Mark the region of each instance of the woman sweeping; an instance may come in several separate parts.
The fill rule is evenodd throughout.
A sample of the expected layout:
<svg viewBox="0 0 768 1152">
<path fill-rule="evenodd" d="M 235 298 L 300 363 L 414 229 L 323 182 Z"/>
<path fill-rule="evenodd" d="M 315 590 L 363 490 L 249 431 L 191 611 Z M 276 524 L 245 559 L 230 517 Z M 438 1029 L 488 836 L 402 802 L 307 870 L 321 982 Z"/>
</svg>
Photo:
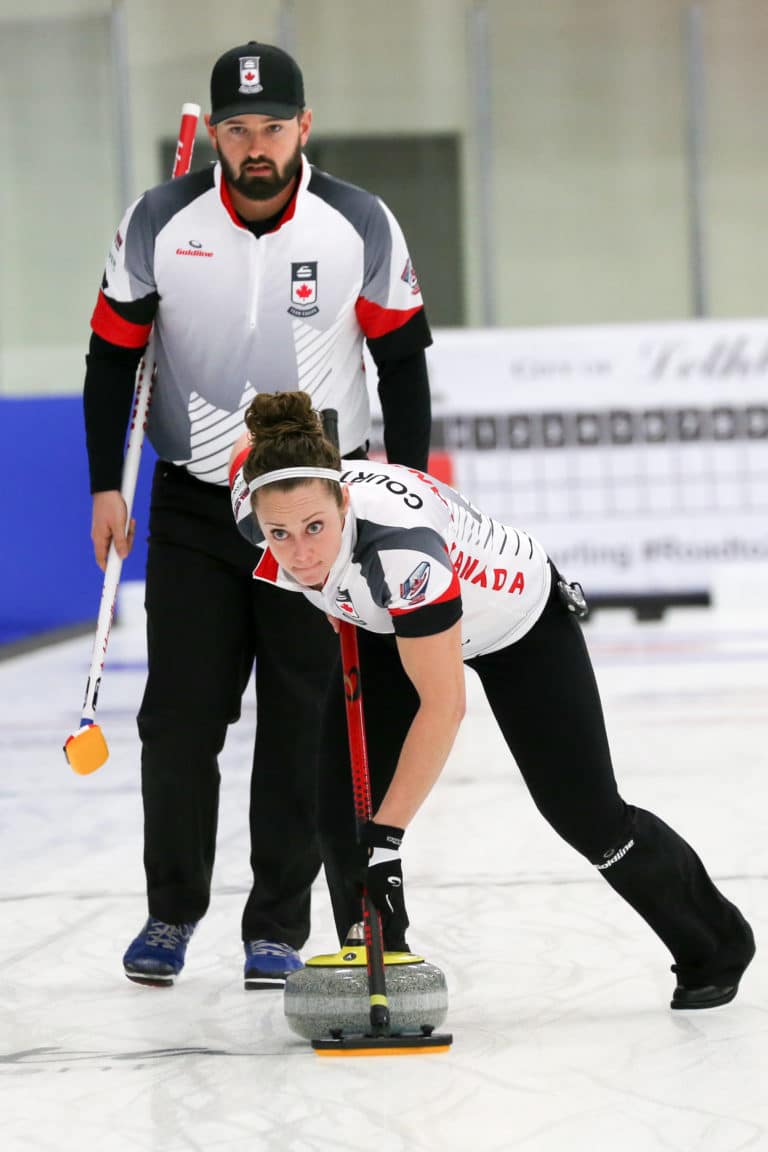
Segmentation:
<svg viewBox="0 0 768 1152">
<path fill-rule="evenodd" d="M 752 930 L 737 908 L 718 891 L 692 847 L 653 813 L 624 802 L 616 785 L 598 689 L 578 619 L 585 606 L 579 588 L 563 580 L 536 539 L 522 530 L 489 518 L 458 492 L 427 475 L 393 464 L 340 460 L 305 392 L 257 395 L 246 415 L 247 430 L 233 453 L 231 480 L 233 510 L 241 531 L 262 549 L 253 577 L 301 594 L 333 621 L 348 620 L 358 627 L 374 815 L 361 831 L 365 861 L 356 840 L 342 686 L 330 685 L 324 731 L 318 734 L 321 843 L 339 940 L 359 919 L 361 878 L 380 910 L 387 950 L 407 949 L 400 849 L 403 834 L 444 768 L 465 710 L 464 663 L 476 671 L 497 723 L 538 810 L 558 834 L 590 862 L 613 889 L 633 907 L 669 949 L 677 982 L 670 1005 L 676 1009 L 708 1009 L 732 1000 L 755 948 Z"/>
</svg>

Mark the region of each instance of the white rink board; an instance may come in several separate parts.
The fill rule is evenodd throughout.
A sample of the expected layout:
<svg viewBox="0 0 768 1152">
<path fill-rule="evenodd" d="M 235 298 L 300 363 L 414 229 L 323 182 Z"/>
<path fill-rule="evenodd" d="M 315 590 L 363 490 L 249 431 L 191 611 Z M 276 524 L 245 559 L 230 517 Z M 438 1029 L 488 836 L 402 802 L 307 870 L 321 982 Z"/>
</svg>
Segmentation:
<svg viewBox="0 0 768 1152">
<path fill-rule="evenodd" d="M 684 592 L 708 590 L 735 570 L 763 569 L 768 563 L 768 321 L 740 321 L 510 330 L 439 330 L 427 354 L 433 398 L 433 448 L 450 452 L 456 484 L 493 516 L 533 531 L 571 579 L 579 579 L 590 592 Z"/>
</svg>

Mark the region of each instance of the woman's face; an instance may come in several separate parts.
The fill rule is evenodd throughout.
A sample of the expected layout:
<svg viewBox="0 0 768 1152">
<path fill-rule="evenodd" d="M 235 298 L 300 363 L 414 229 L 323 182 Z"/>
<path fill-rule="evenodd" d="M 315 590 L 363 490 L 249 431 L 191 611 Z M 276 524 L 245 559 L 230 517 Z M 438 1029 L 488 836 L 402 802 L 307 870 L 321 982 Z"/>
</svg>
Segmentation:
<svg viewBox="0 0 768 1152">
<path fill-rule="evenodd" d="M 327 486 L 320 479 L 310 479 L 305 484 L 287 491 L 271 486 L 258 491 L 256 497 L 256 515 L 267 545 L 280 566 L 304 586 L 319 588 L 323 585 L 340 551 L 343 524 L 349 501 L 348 489 L 342 485 L 343 506 L 339 507 Z"/>
</svg>

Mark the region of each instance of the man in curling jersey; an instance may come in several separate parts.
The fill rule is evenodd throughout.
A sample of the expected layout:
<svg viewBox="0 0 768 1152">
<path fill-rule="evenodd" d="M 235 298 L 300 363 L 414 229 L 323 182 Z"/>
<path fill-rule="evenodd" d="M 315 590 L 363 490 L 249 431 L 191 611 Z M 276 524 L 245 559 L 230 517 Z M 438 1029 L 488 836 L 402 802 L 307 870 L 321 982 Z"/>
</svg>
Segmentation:
<svg viewBox="0 0 768 1152">
<path fill-rule="evenodd" d="M 430 404 L 424 350 L 432 342 L 419 287 L 401 229 L 389 209 L 375 196 L 311 167 L 302 153 L 313 125 L 298 64 L 278 47 L 251 41 L 224 53 L 213 66 L 207 127 L 219 163 L 145 192 L 124 214 L 110 250 L 93 318 L 84 394 L 93 512 L 92 535 L 97 562 L 104 568 L 110 541 L 124 558 L 133 541 L 120 491 L 123 448 L 137 368 L 153 325 L 157 372 L 147 433 L 158 455 L 151 500 L 146 588 L 148 675 L 139 715 L 148 919 L 122 958 L 127 978 L 142 984 L 171 984 L 183 967 L 188 940 L 208 907 L 215 852 L 219 789 L 218 757 L 255 663 L 257 726 L 250 791 L 251 888 L 242 916 L 245 988 L 282 987 L 287 973 L 302 965 L 298 952 L 310 933 L 310 887 L 320 865 L 315 833 L 314 738 L 328 684 L 338 676 L 338 645 L 323 619 L 302 599 L 252 580 L 254 553 L 232 522 L 227 487 L 227 461 L 249 403 L 260 390 L 305 390 L 318 408 L 338 411 L 340 447 L 347 458 L 365 457 L 371 422 L 361 348 L 365 340 L 377 367 L 388 460 L 425 468 L 430 434 Z"/>
</svg>

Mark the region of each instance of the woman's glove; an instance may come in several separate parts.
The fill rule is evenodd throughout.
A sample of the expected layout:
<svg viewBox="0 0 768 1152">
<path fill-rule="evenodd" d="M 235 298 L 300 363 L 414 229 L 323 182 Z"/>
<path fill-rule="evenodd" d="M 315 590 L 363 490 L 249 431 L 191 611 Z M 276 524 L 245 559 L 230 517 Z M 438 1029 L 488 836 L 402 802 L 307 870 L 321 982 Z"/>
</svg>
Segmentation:
<svg viewBox="0 0 768 1152">
<path fill-rule="evenodd" d="M 409 951 L 405 936 L 409 923 L 405 906 L 400 848 L 404 834 L 404 829 L 368 821 L 360 827 L 359 840 L 362 851 L 358 879 L 365 887 L 381 917 L 385 951 Z"/>
</svg>

